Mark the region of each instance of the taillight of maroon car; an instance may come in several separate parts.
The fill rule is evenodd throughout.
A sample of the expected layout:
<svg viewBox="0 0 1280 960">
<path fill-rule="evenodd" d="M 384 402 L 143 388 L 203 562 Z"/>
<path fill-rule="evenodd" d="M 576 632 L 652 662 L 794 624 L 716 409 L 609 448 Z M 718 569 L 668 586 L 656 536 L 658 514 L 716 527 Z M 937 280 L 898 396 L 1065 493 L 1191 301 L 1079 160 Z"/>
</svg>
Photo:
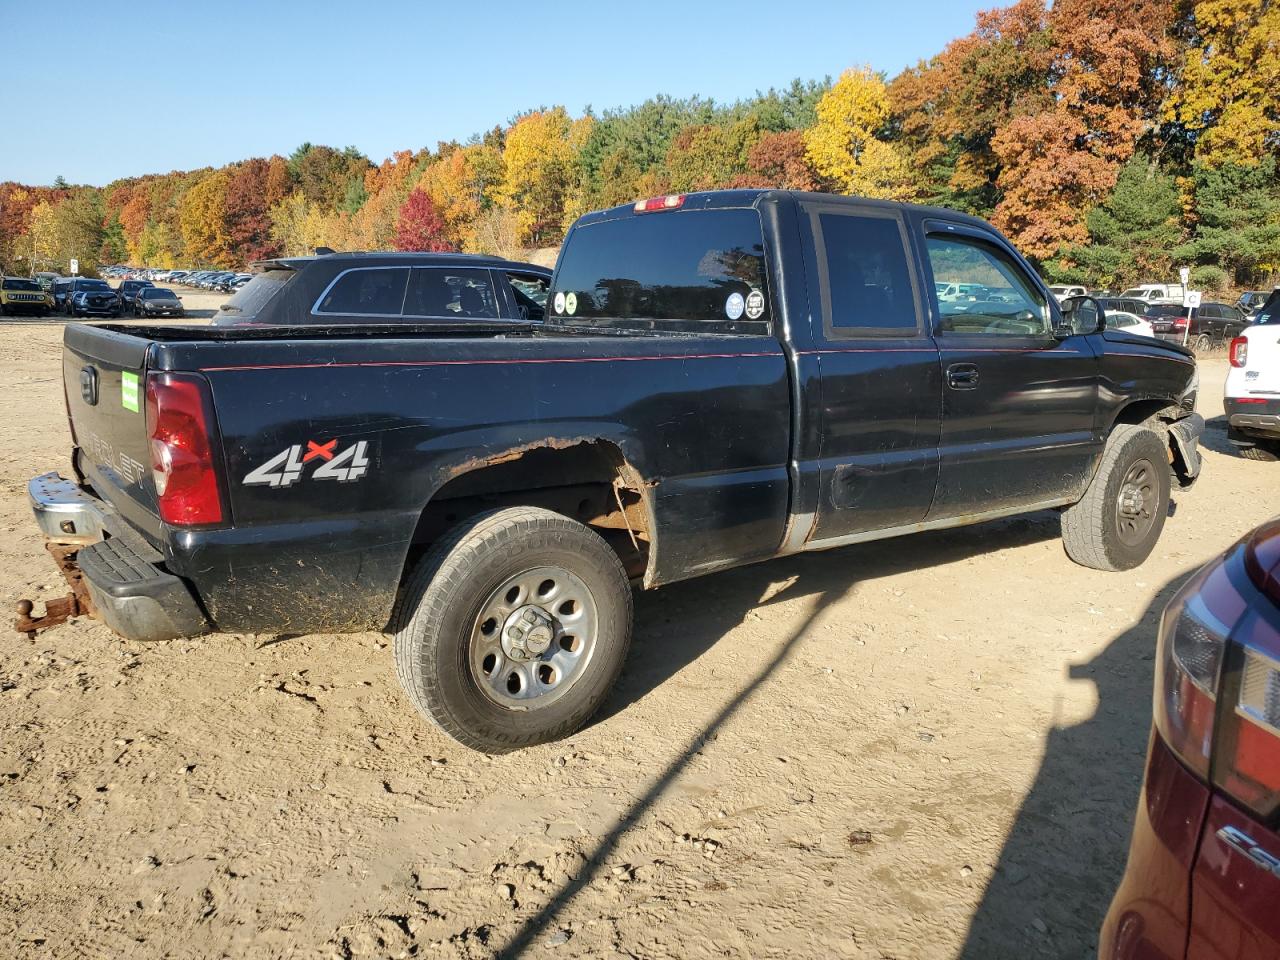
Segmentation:
<svg viewBox="0 0 1280 960">
<path fill-rule="evenodd" d="M 1188 768 L 1261 817 L 1270 818 L 1280 807 L 1280 640 L 1280 593 L 1274 571 L 1280 570 L 1280 523 L 1274 522 L 1197 574 L 1179 591 L 1164 613 L 1159 636 L 1154 712 L 1157 731 Z"/>
<path fill-rule="evenodd" d="M 167 523 L 178 526 L 200 526 L 222 522 L 224 514 L 211 437 L 212 411 L 206 380 L 193 374 L 151 373 L 146 380 L 146 421 L 150 444 L 152 471 L 160 517 Z"/>
</svg>

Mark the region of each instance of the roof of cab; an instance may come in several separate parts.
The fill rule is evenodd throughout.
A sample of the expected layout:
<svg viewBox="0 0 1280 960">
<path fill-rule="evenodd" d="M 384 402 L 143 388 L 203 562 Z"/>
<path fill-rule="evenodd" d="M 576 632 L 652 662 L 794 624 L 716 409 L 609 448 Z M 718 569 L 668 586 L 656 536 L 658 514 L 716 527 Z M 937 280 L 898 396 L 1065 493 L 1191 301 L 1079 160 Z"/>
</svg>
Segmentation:
<svg viewBox="0 0 1280 960">
<path fill-rule="evenodd" d="M 380 262 L 395 263 L 405 261 L 415 264 L 462 264 L 508 268 L 537 273 L 550 276 L 551 271 L 536 264 L 510 260 L 492 255 L 442 252 L 384 251 L 353 251 L 315 254 L 295 257 L 283 257 L 249 263 L 251 268 L 265 269 L 273 266 L 296 270 L 314 262 L 335 262 L 349 259 L 361 262 Z"/>
<path fill-rule="evenodd" d="M 912 210 L 927 216 L 939 217 L 982 227 L 988 230 L 995 229 L 989 222 L 953 209 L 838 194 L 755 188 L 690 192 L 685 194 L 679 211 L 757 206 L 771 200 L 817 201 L 890 210 Z M 583 224 L 618 218 L 622 216 L 655 215 L 651 213 L 636 214 L 634 202 L 585 214 L 576 222 Z M 657 212 L 678 212 L 674 210 Z"/>
</svg>

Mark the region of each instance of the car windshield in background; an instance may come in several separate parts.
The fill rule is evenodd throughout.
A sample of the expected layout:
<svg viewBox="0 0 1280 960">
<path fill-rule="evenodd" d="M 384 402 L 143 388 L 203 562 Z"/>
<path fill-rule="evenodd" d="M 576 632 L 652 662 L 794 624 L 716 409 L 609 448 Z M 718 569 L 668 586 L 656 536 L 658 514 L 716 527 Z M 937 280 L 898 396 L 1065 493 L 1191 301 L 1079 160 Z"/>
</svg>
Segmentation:
<svg viewBox="0 0 1280 960">
<path fill-rule="evenodd" d="M 110 286 L 105 281 L 99 280 L 85 280 L 80 283 L 80 289 L 90 291 L 102 291 L 102 290 L 114 292 Z"/>
<path fill-rule="evenodd" d="M 725 330 L 747 330 L 747 321 L 767 321 L 763 238 L 758 212 L 740 208 L 642 214 L 587 224 L 573 230 L 560 261 L 552 297 L 551 315 L 561 322 L 602 321 L 647 321 L 646 325 L 670 321 L 718 326 Z"/>
<path fill-rule="evenodd" d="M 297 275 L 294 270 L 287 268 L 265 269 L 236 291 L 227 302 L 221 305 L 220 312 L 232 314 L 238 318 L 250 318 L 256 316 L 268 302 L 288 284 Z"/>
<path fill-rule="evenodd" d="M 145 288 L 140 291 L 140 296 L 145 299 L 177 299 L 176 295 L 173 291 L 162 288 Z"/>
<path fill-rule="evenodd" d="M 19 291 L 41 291 L 40 285 L 35 281 L 19 278 L 5 278 L 3 281 L 3 289 Z"/>
</svg>

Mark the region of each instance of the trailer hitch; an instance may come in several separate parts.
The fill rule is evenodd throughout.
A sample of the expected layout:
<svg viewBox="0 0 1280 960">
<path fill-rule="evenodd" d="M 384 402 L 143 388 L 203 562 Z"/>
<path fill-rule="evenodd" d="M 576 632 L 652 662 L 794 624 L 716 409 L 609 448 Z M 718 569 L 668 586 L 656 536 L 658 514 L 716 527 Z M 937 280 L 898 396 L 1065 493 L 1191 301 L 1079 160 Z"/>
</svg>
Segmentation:
<svg viewBox="0 0 1280 960">
<path fill-rule="evenodd" d="M 20 600 L 17 605 L 18 618 L 14 622 L 15 630 L 34 640 L 38 632 L 65 622 L 70 618 L 81 615 L 95 616 L 94 607 L 82 574 L 76 562 L 76 556 L 82 545 L 49 542 L 45 545 L 72 590 L 66 596 L 44 602 L 45 612 L 43 616 L 33 618 L 34 602 L 27 599 Z"/>
</svg>

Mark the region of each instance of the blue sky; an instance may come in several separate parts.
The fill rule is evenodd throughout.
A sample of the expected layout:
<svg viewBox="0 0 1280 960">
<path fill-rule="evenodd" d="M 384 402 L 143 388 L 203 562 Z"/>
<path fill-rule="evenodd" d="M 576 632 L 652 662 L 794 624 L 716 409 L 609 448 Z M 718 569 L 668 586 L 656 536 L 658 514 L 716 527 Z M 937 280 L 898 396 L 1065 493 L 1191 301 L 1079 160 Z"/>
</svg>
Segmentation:
<svg viewBox="0 0 1280 960">
<path fill-rule="evenodd" d="M 416 149 L 481 131 L 538 105 L 564 104 L 571 113 L 637 103 L 654 94 L 701 95 L 728 102 L 798 77 L 817 78 L 864 62 L 891 75 L 973 29 L 975 11 L 999 0 L 896 0 L 888 2 L 658 2 L 469 3 L 233 1 L 215 4 L 60 2 L 36 17 L 26 0 L 0 0 L 5 39 L 0 73 L 9 120 L 0 150 L 0 179 L 47 185 L 59 174 L 71 182 L 101 185 L 117 177 L 218 165 L 250 156 L 286 155 L 302 141 L 357 147 L 378 162 L 397 149 Z M 40 43 L 20 43 L 15 26 L 26 23 Z"/>
</svg>

